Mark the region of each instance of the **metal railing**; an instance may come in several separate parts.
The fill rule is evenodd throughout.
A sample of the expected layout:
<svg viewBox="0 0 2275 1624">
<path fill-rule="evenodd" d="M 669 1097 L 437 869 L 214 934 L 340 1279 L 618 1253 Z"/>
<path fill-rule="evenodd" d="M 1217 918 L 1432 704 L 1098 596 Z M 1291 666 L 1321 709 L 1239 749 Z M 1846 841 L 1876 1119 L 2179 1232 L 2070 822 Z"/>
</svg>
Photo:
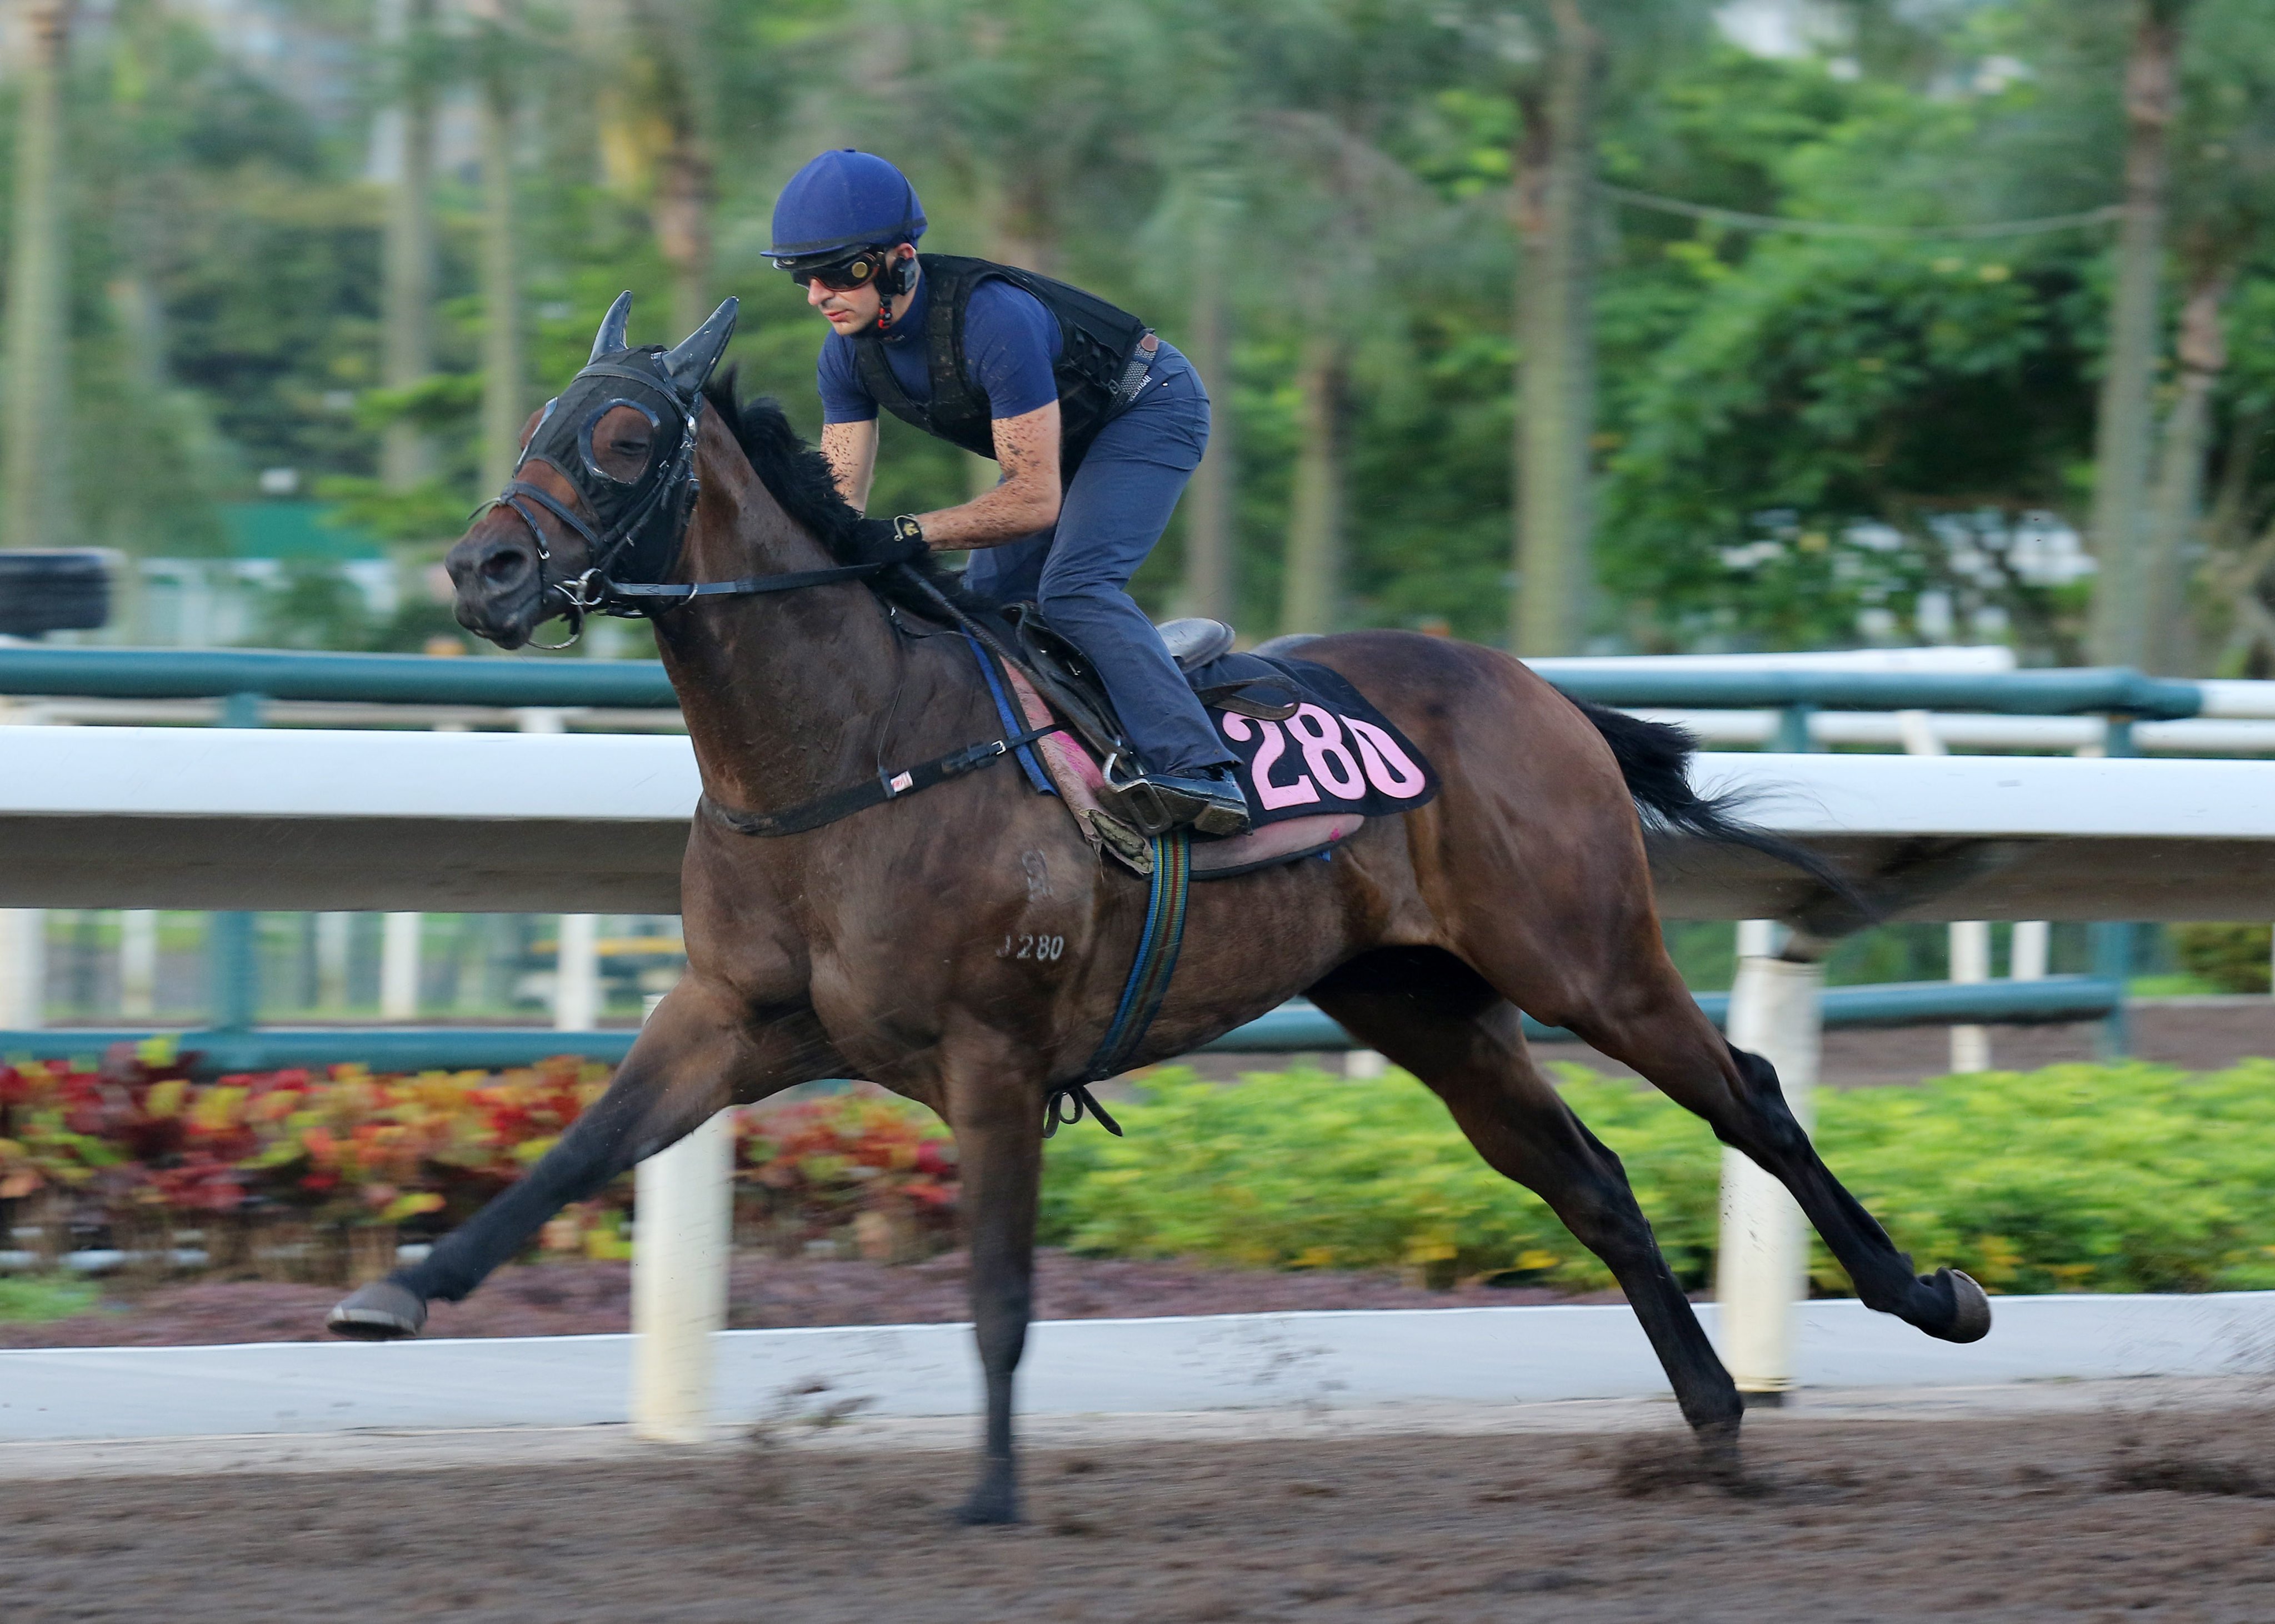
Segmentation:
<svg viewBox="0 0 2275 1624">
<path fill-rule="evenodd" d="M 0 695 L 123 700 L 220 700 L 222 726 L 261 726 L 269 702 L 368 706 L 472 706 L 496 712 L 560 710 L 673 711 L 676 701 L 661 661 L 287 652 L 0 646 Z M 2107 716 L 2111 753 L 2128 753 L 2130 722 L 2249 713 L 2249 702 L 2226 691 L 2275 684 L 2207 684 L 2150 677 L 2127 668 L 1984 672 L 1651 668 L 1543 661 L 1546 678 L 1574 697 L 1619 707 L 1770 710 L 1780 717 L 1775 744 L 1788 750 L 1811 749 L 1809 720 L 1817 710 L 1976 712 L 2011 716 Z M 258 1028 L 251 1021 L 249 918 L 222 916 L 215 940 L 219 1023 L 207 1031 L 172 1034 L 224 1069 L 354 1061 L 382 1067 L 513 1065 L 562 1053 L 620 1059 L 633 1033 L 514 1028 Z M 1825 1024 L 1833 1026 L 2075 1021 L 2118 1016 L 2123 989 L 2112 969 L 2118 927 L 2101 927 L 2099 975 L 2017 982 L 1918 983 L 1833 989 L 1825 995 Z M 1210 1049 L 1258 1053 L 1349 1047 L 1349 1039 L 1320 1012 L 1296 1003 L 1218 1039 Z M 60 1029 L 0 1033 L 0 1053 L 66 1054 L 155 1036 L 150 1031 Z M 1719 1021 L 1722 994 L 1700 999 Z M 1535 1037 L 1550 1041 L 1563 1035 L 1533 1028 Z"/>
<path fill-rule="evenodd" d="M 279 700 L 526 707 L 669 708 L 676 700 L 660 661 L 252 651 L 0 647 L 0 694 L 125 699 L 207 699 L 248 693 Z M 2177 720 L 2199 715 L 2210 685 L 2112 668 L 1975 673 L 1768 669 L 1759 671 L 1599 668 L 1543 661 L 1544 672 L 1556 686 L 1577 698 L 1615 706 L 1758 709 L 1955 710 L 2029 715 L 2121 714 L 2143 719 Z"/>
</svg>

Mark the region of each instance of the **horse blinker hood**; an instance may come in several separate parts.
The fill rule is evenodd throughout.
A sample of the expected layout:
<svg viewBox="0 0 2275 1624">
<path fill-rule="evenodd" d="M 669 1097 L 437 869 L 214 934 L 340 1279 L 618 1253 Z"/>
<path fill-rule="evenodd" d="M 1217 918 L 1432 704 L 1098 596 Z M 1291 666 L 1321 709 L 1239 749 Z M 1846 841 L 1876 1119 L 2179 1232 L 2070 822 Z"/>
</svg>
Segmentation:
<svg viewBox="0 0 2275 1624">
<path fill-rule="evenodd" d="M 535 502 L 582 535 L 590 549 L 583 574 L 552 586 L 575 613 L 591 610 L 643 616 L 661 606 L 608 601 L 612 584 L 661 582 L 674 569 L 700 487 L 693 472 L 698 422 L 704 405 L 703 389 L 734 330 L 739 302 L 731 297 L 676 348 L 627 346 L 626 329 L 632 295 L 626 291 L 615 301 L 599 329 L 588 363 L 547 407 L 497 503 L 513 508 L 536 532 L 544 557 L 543 532 L 522 502 Z M 646 460 L 634 477 L 621 480 L 601 466 L 593 440 L 601 419 L 618 407 L 628 407 L 646 419 L 652 433 Z M 534 460 L 556 470 L 582 498 L 590 522 L 521 477 L 521 469 Z"/>
</svg>

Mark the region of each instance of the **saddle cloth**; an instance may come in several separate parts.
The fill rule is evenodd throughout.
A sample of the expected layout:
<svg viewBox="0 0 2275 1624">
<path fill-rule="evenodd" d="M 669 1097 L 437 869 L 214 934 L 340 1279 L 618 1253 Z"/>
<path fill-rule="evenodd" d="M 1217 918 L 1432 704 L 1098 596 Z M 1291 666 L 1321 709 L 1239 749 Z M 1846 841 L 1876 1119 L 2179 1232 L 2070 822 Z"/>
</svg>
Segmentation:
<svg viewBox="0 0 2275 1624">
<path fill-rule="evenodd" d="M 1238 774 L 1254 827 L 1245 835 L 1221 839 L 1195 838 L 1191 850 L 1194 880 L 1224 878 L 1327 852 L 1372 817 L 1395 815 L 1425 804 L 1438 793 L 1438 777 L 1420 752 L 1340 673 L 1314 662 L 1251 653 L 1224 653 L 1187 669 L 1187 676 L 1239 767 Z M 1152 868 L 1151 843 L 1119 810 L 1099 755 L 1079 733 L 1062 726 L 1033 746 L 1049 788 L 1061 796 L 1091 845 L 1143 874 Z M 1006 662 L 1013 695 L 1030 729 L 1061 720 L 1024 669 Z"/>
</svg>

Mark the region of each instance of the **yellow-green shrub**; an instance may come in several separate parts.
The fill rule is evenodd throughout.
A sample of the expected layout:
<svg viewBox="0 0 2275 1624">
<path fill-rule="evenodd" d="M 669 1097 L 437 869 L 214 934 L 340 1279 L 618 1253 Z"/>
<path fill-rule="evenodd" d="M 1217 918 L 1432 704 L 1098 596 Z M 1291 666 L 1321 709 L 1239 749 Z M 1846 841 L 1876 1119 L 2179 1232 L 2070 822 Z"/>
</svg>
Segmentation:
<svg viewBox="0 0 2275 1624">
<path fill-rule="evenodd" d="M 1998 1291 L 2193 1290 L 2275 1286 L 2275 1062 L 2256 1061 L 2210 1076 L 2150 1065 L 2079 1066 L 1936 1079 L 1915 1087 L 1820 1092 L 1817 1138 L 1827 1162 L 1922 1265 L 1955 1264 Z M 1363 1084 L 1311 1071 L 1254 1076 L 1236 1088 L 1208 1084 L 1167 1069 L 1146 1079 L 1142 1100 L 1118 1109 L 1130 1135 L 1063 1134 L 1053 1142 L 1044 1220 L 1048 1238 L 1088 1252 L 1206 1258 L 1258 1266 L 1384 1266 L 1449 1258 L 1461 1273 L 1518 1268 L 1569 1288 L 1608 1284 L 1608 1274 L 1538 1200 L 1486 1168 L 1432 1095 L 1401 1074 Z M 1562 1068 L 1562 1092 L 1577 1114 L 1619 1154 L 1676 1273 L 1695 1287 L 1711 1280 L 1720 1151 L 1703 1124 L 1652 1091 Z M 1819 1290 L 1846 1292 L 1847 1279 L 1819 1247 L 1811 1272 Z"/>
</svg>

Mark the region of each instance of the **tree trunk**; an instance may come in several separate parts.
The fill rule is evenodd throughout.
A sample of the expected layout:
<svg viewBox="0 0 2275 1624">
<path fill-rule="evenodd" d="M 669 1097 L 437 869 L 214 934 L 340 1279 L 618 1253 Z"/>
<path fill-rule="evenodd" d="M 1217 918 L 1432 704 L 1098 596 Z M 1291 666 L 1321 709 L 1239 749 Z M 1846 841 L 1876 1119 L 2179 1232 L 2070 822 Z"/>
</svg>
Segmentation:
<svg viewBox="0 0 2275 1624">
<path fill-rule="evenodd" d="M 20 548 L 57 547 L 73 540 L 67 451 L 72 439 L 67 253 L 62 191 L 62 76 L 73 6 L 69 0 L 32 0 L 23 7 L 26 47 L 19 77 L 19 109 L 14 161 L 14 208 L 7 303 L 7 366 L 4 464 L 6 546 Z"/>
<path fill-rule="evenodd" d="M 2151 660 L 2147 529 L 2153 421 L 2150 400 L 2158 350 L 2158 291 L 2169 178 L 2167 138 L 2176 103 L 2175 71 L 2186 0 L 2142 0 L 2124 87 L 2128 129 L 2125 168 L 2125 208 L 2097 431 L 2095 492 L 2090 522 L 2097 566 L 2090 639 L 2092 658 L 2104 664 L 2143 666 Z"/>
<path fill-rule="evenodd" d="M 1591 581 L 1591 444 L 1594 417 L 1592 315 L 1594 98 L 1602 47 L 1576 0 L 1553 0 L 1555 37 L 1545 92 L 1520 97 L 1523 125 L 1516 156 L 1515 208 L 1521 263 L 1516 304 L 1515 591 L 1510 622 L 1513 649 L 1523 655 L 1573 653 L 1584 639 Z"/>
<path fill-rule="evenodd" d="M 1297 381 L 1301 442 L 1294 474 L 1285 555 L 1281 633 L 1334 631 L 1342 599 L 1343 478 L 1342 456 L 1344 359 L 1340 341 L 1315 326 L 1303 345 Z"/>
<path fill-rule="evenodd" d="M 2209 264 L 2194 276 L 2183 311 L 2177 348 L 2178 393 L 2165 421 L 2144 566 L 2148 590 L 2143 669 L 2167 675 L 2190 675 L 2198 659 L 2188 589 L 2195 572 L 2212 396 L 2227 358 L 2221 317 L 2233 272 L 2225 264 Z"/>
<path fill-rule="evenodd" d="M 1235 505 L 1237 474 L 1232 409 L 1231 317 L 1225 294 L 1221 241 L 1213 236 L 1196 253 L 1190 358 L 1213 397 L 1210 438 L 1204 459 L 1192 477 L 1185 501 L 1185 555 L 1179 612 L 1231 623 L 1235 617 Z"/>
<path fill-rule="evenodd" d="M 514 110 L 508 52 L 516 0 L 488 0 L 476 9 L 488 26 L 488 58 L 481 88 L 480 135 L 483 205 L 480 245 L 480 276 L 485 325 L 482 351 L 483 382 L 481 427 L 483 492 L 495 492 L 509 480 L 518 454 L 520 430 L 526 413 L 524 403 L 525 369 L 518 280 L 512 156 Z"/>
<path fill-rule="evenodd" d="M 426 380 L 433 372 L 433 309 L 435 288 L 435 252 L 432 196 L 436 103 L 425 58 L 431 49 L 435 0 L 381 0 L 380 38 L 397 48 L 400 76 L 396 110 L 400 126 L 398 168 L 389 194 L 384 236 L 382 382 L 389 390 L 407 389 Z M 382 479 L 388 490 L 404 491 L 434 476 L 436 464 L 432 439 L 412 422 L 399 421 L 388 427 L 382 445 Z"/>
<path fill-rule="evenodd" d="M 639 22 L 655 62 L 661 114 L 670 132 L 669 140 L 659 161 L 652 214 L 659 250 L 673 274 L 670 342 L 678 343 L 710 314 L 714 251 L 712 215 L 715 201 L 715 180 L 708 142 L 702 52 L 706 5 L 696 0 L 639 0 Z"/>
</svg>

